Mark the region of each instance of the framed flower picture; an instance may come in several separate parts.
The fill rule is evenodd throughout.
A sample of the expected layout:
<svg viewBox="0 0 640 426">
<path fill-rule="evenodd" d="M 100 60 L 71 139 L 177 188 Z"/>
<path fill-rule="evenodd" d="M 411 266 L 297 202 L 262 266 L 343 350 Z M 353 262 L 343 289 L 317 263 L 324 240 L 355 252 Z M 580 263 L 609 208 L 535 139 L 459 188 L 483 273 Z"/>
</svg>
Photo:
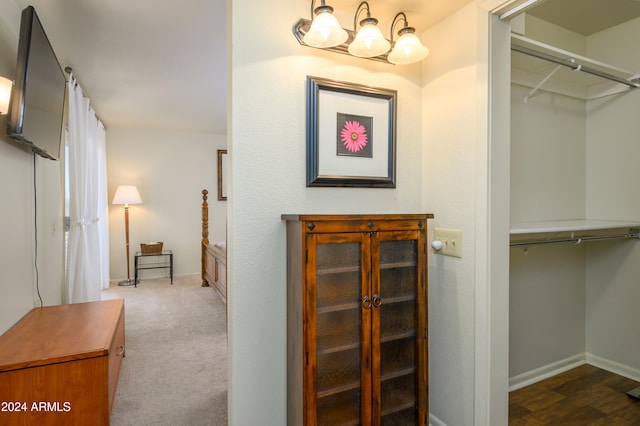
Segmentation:
<svg viewBox="0 0 640 426">
<path fill-rule="evenodd" d="M 307 81 L 307 186 L 372 187 L 395 188 L 396 184 L 396 91 L 308 76 Z"/>
</svg>

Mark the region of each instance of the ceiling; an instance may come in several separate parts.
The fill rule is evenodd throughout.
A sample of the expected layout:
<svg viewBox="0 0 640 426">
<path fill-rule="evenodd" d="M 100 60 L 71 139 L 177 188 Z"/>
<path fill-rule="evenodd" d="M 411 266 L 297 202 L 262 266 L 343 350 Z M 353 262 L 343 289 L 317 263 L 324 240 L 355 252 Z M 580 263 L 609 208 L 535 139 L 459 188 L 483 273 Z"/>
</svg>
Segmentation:
<svg viewBox="0 0 640 426">
<path fill-rule="evenodd" d="M 587 36 L 636 18 L 640 16 L 640 1 L 636 0 L 547 0 L 528 10 L 527 13 L 580 34 Z"/>
<path fill-rule="evenodd" d="M 227 125 L 226 76 L 226 0 L 134 0 L 14 0 L 19 7 L 34 6 L 63 67 L 71 67 L 98 115 L 107 126 L 147 128 L 225 134 Z M 576 26 L 575 31 L 587 33 L 611 22 L 640 14 L 640 2 L 633 0 L 548 0 L 530 11 L 541 18 L 554 21 L 559 18 Z M 473 0 L 387 0 L 370 3 L 372 16 L 379 18 L 381 27 L 388 27 L 396 12 L 404 11 L 409 22 L 420 33 Z M 353 14 L 361 0 L 326 0 L 341 16 Z M 309 0 L 290 0 L 301 3 L 299 10 L 310 10 Z M 303 16 L 291 15 L 291 24 Z M 341 22 L 344 27 L 350 27 L 350 22 Z"/>
<path fill-rule="evenodd" d="M 226 133 L 226 2 L 218 0 L 168 0 L 161 2 L 151 0 L 14 0 L 21 9 L 30 4 L 34 6 L 63 68 L 70 67 L 99 117 L 107 126 L 149 128 L 199 132 Z"/>
</svg>

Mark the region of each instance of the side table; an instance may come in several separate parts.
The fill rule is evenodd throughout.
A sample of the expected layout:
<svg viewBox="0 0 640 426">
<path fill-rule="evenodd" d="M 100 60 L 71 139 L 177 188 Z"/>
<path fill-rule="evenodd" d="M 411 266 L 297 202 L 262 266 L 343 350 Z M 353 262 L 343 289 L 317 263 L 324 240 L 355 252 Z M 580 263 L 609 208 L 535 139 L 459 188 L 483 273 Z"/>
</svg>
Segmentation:
<svg viewBox="0 0 640 426">
<path fill-rule="evenodd" d="M 173 255 L 171 250 L 164 250 L 159 253 L 144 254 L 140 252 L 136 252 L 135 257 L 135 269 L 134 286 L 137 287 L 139 272 L 140 270 L 155 269 L 163 269 L 168 268 L 170 271 L 171 286 L 173 283 Z M 150 263 L 140 262 L 139 260 L 142 258 L 147 258 L 150 257 L 157 257 L 161 258 L 159 262 Z"/>
</svg>

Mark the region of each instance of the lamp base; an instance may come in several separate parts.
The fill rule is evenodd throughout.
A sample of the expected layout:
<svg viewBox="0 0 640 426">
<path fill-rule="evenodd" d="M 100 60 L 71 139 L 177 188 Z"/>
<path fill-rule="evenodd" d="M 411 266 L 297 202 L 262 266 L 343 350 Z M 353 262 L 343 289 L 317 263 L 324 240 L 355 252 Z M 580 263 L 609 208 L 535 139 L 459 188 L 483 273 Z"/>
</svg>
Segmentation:
<svg viewBox="0 0 640 426">
<path fill-rule="evenodd" d="M 130 286 L 135 285 L 135 281 L 130 279 L 128 279 L 118 282 L 119 287 L 120 286 Z"/>
</svg>

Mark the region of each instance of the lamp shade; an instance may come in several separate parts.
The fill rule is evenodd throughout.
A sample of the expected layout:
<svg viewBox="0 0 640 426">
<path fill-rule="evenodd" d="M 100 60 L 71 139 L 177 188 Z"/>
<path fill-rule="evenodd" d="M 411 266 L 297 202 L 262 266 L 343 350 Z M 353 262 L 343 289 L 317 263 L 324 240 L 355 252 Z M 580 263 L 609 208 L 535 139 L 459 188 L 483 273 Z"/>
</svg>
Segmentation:
<svg viewBox="0 0 640 426">
<path fill-rule="evenodd" d="M 337 46 L 343 44 L 348 38 L 348 34 L 341 26 L 333 14 L 333 9 L 329 6 L 321 6 L 315 9 L 315 15 L 310 28 L 303 38 L 304 43 L 311 47 L 322 48 L 327 48 Z"/>
<path fill-rule="evenodd" d="M 378 56 L 384 54 L 390 49 L 390 45 L 389 41 L 385 39 L 377 25 L 378 21 L 373 18 L 368 18 L 361 21 L 361 29 L 358 31 L 354 40 L 348 47 L 348 51 L 351 55 L 365 58 Z"/>
<path fill-rule="evenodd" d="M 132 185 L 120 185 L 117 189 L 113 199 L 112 204 L 126 204 L 124 205 L 133 204 L 141 204 L 142 200 L 140 196 L 136 186 Z"/>
<path fill-rule="evenodd" d="M 426 57 L 429 53 L 429 49 L 423 45 L 413 31 L 405 31 L 403 34 L 401 30 L 401 35 L 396 42 L 392 51 L 388 56 L 388 61 L 394 64 L 408 64 L 420 61 Z"/>
<path fill-rule="evenodd" d="M 10 98 L 13 85 L 12 81 L 6 78 L 0 76 L 0 115 L 7 114 L 9 106 Z"/>
</svg>

